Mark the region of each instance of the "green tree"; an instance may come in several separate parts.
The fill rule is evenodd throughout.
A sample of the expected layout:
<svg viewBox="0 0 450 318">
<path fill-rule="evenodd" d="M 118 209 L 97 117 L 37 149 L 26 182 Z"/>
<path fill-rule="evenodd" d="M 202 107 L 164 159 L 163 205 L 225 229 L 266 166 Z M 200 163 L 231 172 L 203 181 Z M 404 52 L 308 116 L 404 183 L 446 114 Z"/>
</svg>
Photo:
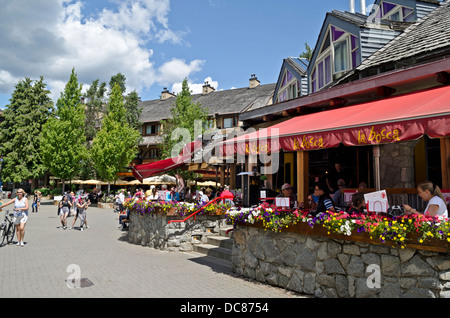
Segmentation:
<svg viewBox="0 0 450 318">
<path fill-rule="evenodd" d="M 85 112 L 84 106 L 81 102 L 81 95 L 82 85 L 78 83 L 77 76 L 73 68 L 70 78 L 57 102 L 56 116 L 50 118 L 44 126 L 42 130 L 41 147 L 41 152 L 43 159 L 45 165 L 52 175 L 62 179 L 64 193 L 64 180 L 71 180 L 80 173 L 82 165 L 87 156 L 85 145 L 86 139 L 84 132 Z"/>
<path fill-rule="evenodd" d="M 138 151 L 138 141 L 140 137 L 139 131 L 131 127 L 126 120 L 126 110 L 123 103 L 122 91 L 119 85 L 115 85 L 112 90 L 109 101 L 107 105 L 107 113 L 103 120 L 102 126 L 93 141 L 91 152 L 91 156 L 98 172 L 102 180 L 108 181 L 108 193 L 110 190 L 110 183 L 117 179 L 117 174 L 123 169 L 128 166 L 135 157 Z"/>
<path fill-rule="evenodd" d="M 0 154 L 3 155 L 4 162 L 2 168 L 2 176 L 5 181 L 18 182 L 31 179 L 36 179 L 42 176 L 46 170 L 42 162 L 42 158 L 40 152 L 40 139 L 42 127 L 45 124 L 53 110 L 53 104 L 49 96 L 50 92 L 46 87 L 42 77 L 33 83 L 31 79 L 27 78 L 17 83 L 9 103 L 3 113 L 4 121 L 0 125 Z"/>
<path fill-rule="evenodd" d="M 139 107 L 139 97 L 136 91 L 133 91 L 125 97 L 125 104 L 124 104 L 126 111 L 126 119 L 130 126 L 136 129 L 138 129 L 143 125 L 140 121 L 140 116 L 142 112 L 142 107 Z"/>
<path fill-rule="evenodd" d="M 110 95 L 113 88 L 116 84 L 120 87 L 122 95 L 124 99 L 124 106 L 126 110 L 126 119 L 131 127 L 137 129 L 142 126 L 142 124 L 139 119 L 142 112 L 142 107 L 139 107 L 139 97 L 136 91 L 134 91 L 126 95 L 126 76 L 120 73 L 119 73 L 111 77 L 109 84 L 110 88 Z"/>
<path fill-rule="evenodd" d="M 110 96 L 112 93 L 113 89 L 116 84 L 120 87 L 121 93 L 122 96 L 126 91 L 126 76 L 120 73 L 117 74 L 111 77 L 109 84 L 110 92 Z"/>
<path fill-rule="evenodd" d="M 305 46 L 305 51 L 302 53 L 301 53 L 299 57 L 301 58 L 305 58 L 309 60 L 307 61 L 310 61 L 312 57 L 312 53 L 313 53 L 311 48 L 306 41 Z"/>
<path fill-rule="evenodd" d="M 188 85 L 187 79 L 185 79 L 182 84 L 182 91 L 177 96 L 174 107 L 171 110 L 172 118 L 160 122 L 163 128 L 163 133 L 162 135 L 163 141 L 160 145 L 160 152 L 163 159 L 171 158 L 176 145 L 180 145 L 183 138 L 183 136 L 177 134 L 176 132 L 178 128 L 186 129 L 190 136 L 190 140 L 188 142 L 195 140 L 198 134 L 203 134 L 204 127 L 208 120 L 208 110 L 204 108 L 203 109 L 199 103 L 192 103 L 192 99 L 191 92 Z M 196 122 L 203 123 L 198 127 L 194 126 Z M 175 153 L 181 151 L 181 149 L 176 149 Z"/>
<path fill-rule="evenodd" d="M 83 96 L 85 100 L 85 128 L 86 140 L 88 144 L 92 142 L 96 134 L 99 119 L 103 110 L 103 104 L 105 100 L 105 96 L 107 88 L 105 82 L 100 83 L 98 78 L 97 80 L 94 80 L 89 88 Z"/>
</svg>

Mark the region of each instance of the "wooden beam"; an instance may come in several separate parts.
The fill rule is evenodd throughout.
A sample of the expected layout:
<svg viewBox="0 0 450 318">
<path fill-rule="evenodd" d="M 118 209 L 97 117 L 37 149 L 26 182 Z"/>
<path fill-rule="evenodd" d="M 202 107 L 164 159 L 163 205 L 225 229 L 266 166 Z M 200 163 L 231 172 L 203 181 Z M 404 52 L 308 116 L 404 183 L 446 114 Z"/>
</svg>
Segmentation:
<svg viewBox="0 0 450 318">
<path fill-rule="evenodd" d="M 450 137 L 445 137 L 440 139 L 441 160 L 442 180 L 442 188 L 445 189 L 450 189 Z"/>
<path fill-rule="evenodd" d="M 382 87 L 377 87 L 377 95 L 381 97 L 389 97 L 396 92 L 396 89 L 390 87 L 384 86 L 380 86 Z"/>
<path fill-rule="evenodd" d="M 305 207 L 308 207 L 309 185 L 309 153 L 306 151 L 298 151 L 297 154 L 297 200 L 300 205 L 303 201 Z"/>
<path fill-rule="evenodd" d="M 442 72 L 438 72 L 437 75 L 437 82 L 442 83 L 440 84 L 446 85 L 450 84 L 450 74 L 444 71 Z"/>
<path fill-rule="evenodd" d="M 347 100 L 346 100 L 342 98 L 334 98 L 329 101 L 329 105 L 333 107 L 337 107 L 344 106 L 346 103 L 347 105 Z"/>
<path fill-rule="evenodd" d="M 275 116 L 271 115 L 266 115 L 264 116 L 263 117 L 263 121 L 265 122 L 269 122 L 274 120 L 275 118 Z"/>
</svg>

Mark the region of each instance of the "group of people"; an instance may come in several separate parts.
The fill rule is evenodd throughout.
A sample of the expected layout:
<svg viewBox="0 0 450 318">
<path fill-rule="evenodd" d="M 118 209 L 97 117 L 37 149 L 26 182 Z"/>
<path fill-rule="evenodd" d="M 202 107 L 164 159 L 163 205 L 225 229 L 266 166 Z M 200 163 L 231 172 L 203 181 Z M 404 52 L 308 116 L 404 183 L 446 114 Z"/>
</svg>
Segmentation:
<svg viewBox="0 0 450 318">
<path fill-rule="evenodd" d="M 61 224 L 63 229 L 67 229 L 67 218 L 72 210 L 74 213 L 74 219 L 69 229 L 73 229 L 75 223 L 79 218 L 80 222 L 80 231 L 83 231 L 84 227 L 89 228 L 87 224 L 86 211 L 91 203 L 89 199 L 86 195 L 80 195 L 76 196 L 73 191 L 69 193 L 64 195 L 62 199 L 58 204 L 58 216 L 59 214 Z"/>
<path fill-rule="evenodd" d="M 446 202 L 439 187 L 431 182 L 427 181 L 419 184 L 417 187 L 419 197 L 425 202 L 429 202 L 423 212 L 418 211 L 407 204 L 402 204 L 406 215 L 417 214 L 422 214 L 433 217 L 436 216 L 440 216 L 448 218 L 448 210 Z M 318 198 L 314 205 L 315 209 L 315 213 L 326 212 L 324 211 L 339 212 L 343 209 L 339 209 L 329 192 L 329 189 L 326 185 L 318 183 L 314 189 L 314 196 Z M 349 214 L 357 213 L 355 214 L 365 213 L 366 204 L 363 192 L 357 192 L 352 197 L 351 205 L 347 211 L 343 210 Z M 311 195 L 309 199 L 314 198 Z"/>
</svg>

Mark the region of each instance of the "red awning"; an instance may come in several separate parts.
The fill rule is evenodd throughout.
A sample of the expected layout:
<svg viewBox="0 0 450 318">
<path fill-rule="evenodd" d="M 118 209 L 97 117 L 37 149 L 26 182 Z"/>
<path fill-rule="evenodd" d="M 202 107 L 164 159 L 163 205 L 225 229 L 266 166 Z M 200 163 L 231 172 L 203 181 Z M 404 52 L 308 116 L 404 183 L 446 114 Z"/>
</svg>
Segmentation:
<svg viewBox="0 0 450 318">
<path fill-rule="evenodd" d="M 241 154 L 255 154 L 271 152 L 276 152 L 282 149 L 286 151 L 315 150 L 336 147 L 341 143 L 347 146 L 376 145 L 418 139 L 425 134 L 432 138 L 450 136 L 450 86 L 441 87 L 347 107 L 296 117 L 276 125 L 232 139 L 224 141 L 221 148 L 222 155 Z"/>
<path fill-rule="evenodd" d="M 196 150 L 200 149 L 202 142 L 201 137 L 193 142 L 186 144 L 182 149 L 179 156 L 151 163 L 133 166 L 132 169 L 133 176 L 141 182 L 144 179 L 163 173 L 179 168 L 186 164 L 190 163 L 192 155 Z"/>
<path fill-rule="evenodd" d="M 179 168 L 186 164 L 190 162 L 191 158 L 191 155 L 184 156 L 180 156 L 151 163 L 134 166 L 133 165 L 132 170 L 133 176 L 141 182 L 144 179 L 163 173 Z"/>
</svg>

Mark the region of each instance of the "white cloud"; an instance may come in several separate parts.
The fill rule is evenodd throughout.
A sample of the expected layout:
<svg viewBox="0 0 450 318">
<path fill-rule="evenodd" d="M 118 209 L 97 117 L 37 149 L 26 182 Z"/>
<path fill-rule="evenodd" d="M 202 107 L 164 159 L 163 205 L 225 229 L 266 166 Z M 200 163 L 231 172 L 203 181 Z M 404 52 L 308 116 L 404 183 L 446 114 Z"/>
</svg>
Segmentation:
<svg viewBox="0 0 450 318">
<path fill-rule="evenodd" d="M 207 81 L 211 87 L 212 87 L 216 90 L 218 90 L 219 84 L 217 81 L 213 81 L 211 77 L 207 77 L 203 82 L 204 83 L 192 83 L 188 78 L 188 83 L 190 91 L 191 89 L 192 94 L 201 94 L 203 91 L 203 87 Z M 172 91 L 176 94 L 182 91 L 182 82 L 179 82 L 172 85 Z"/>
<path fill-rule="evenodd" d="M 157 67 L 152 59 L 153 55 L 152 42 L 182 44 L 185 33 L 170 29 L 168 15 L 170 11 L 170 0 L 133 0 L 117 1 L 117 8 L 101 9 L 97 16 L 92 15 L 87 18 L 84 14 L 84 2 L 77 0 L 42 0 L 38 1 L 20 0 L 0 0 L 0 44 L 0 93 L 11 93 L 15 83 L 25 77 L 36 79 L 43 75 L 55 102 L 68 80 L 73 67 L 81 83 L 89 84 L 96 79 L 109 82 L 110 77 L 120 72 L 125 75 L 127 80 L 126 85 L 129 90 L 148 90 L 154 83 L 166 83 L 170 85 L 175 82 L 179 82 L 194 73 L 200 71 L 204 61 L 200 60 L 186 61 L 175 58 Z"/>
<path fill-rule="evenodd" d="M 162 66 L 158 68 L 158 73 L 159 83 L 162 85 L 166 85 L 179 82 L 180 83 L 191 74 L 195 73 L 200 71 L 205 61 L 197 59 L 188 63 L 184 60 L 175 58 L 163 64 Z"/>
</svg>

